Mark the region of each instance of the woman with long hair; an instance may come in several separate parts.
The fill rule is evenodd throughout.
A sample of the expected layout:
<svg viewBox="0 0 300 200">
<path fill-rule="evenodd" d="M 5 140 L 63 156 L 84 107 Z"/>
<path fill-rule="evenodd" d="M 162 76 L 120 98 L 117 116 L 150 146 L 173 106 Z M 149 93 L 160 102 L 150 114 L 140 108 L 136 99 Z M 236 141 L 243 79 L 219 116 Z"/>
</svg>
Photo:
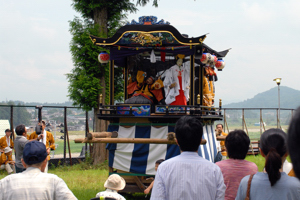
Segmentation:
<svg viewBox="0 0 300 200">
<path fill-rule="evenodd" d="M 283 164 L 288 154 L 287 149 L 286 143 L 287 137 L 286 133 L 279 129 L 269 129 L 262 134 L 260 140 L 260 151 L 261 155 L 265 158 L 265 167 L 263 172 L 259 172 L 254 175 L 251 181 L 250 174 L 242 179 L 237 193 L 236 200 L 243 200 L 250 195 L 249 199 L 254 200 L 293 200 L 300 199 L 300 182 L 295 177 L 291 177 L 286 174 L 283 170 Z M 251 192 L 247 195 L 247 189 Z"/>
</svg>

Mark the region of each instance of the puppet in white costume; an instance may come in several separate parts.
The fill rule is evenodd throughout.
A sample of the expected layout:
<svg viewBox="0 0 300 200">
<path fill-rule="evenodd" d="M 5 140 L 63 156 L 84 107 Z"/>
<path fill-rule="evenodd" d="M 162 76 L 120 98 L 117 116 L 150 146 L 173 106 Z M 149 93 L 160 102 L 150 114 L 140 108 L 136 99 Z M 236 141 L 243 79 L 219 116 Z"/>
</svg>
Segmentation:
<svg viewBox="0 0 300 200">
<path fill-rule="evenodd" d="M 190 62 L 183 63 L 183 61 L 184 55 L 178 53 L 177 58 L 178 56 L 177 64 L 168 69 L 165 74 L 165 78 L 163 83 L 165 91 L 166 96 L 165 103 L 171 105 L 187 105 L 187 101 L 189 100 L 190 76 Z"/>
</svg>

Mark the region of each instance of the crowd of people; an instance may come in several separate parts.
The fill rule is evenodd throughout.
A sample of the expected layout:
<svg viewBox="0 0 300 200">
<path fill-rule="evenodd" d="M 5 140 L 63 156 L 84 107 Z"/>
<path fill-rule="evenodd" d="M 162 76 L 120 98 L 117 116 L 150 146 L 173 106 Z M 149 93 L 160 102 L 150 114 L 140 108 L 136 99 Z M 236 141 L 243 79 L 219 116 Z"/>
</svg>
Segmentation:
<svg viewBox="0 0 300 200">
<path fill-rule="evenodd" d="M 155 164 L 156 173 L 155 179 L 143 193 L 147 194 L 151 192 L 151 200 L 178 199 L 233 200 L 231 199 L 242 200 L 247 199 L 264 200 L 268 199 L 277 200 L 287 199 L 292 200 L 300 199 L 300 145 L 300 108 L 298 108 L 290 124 L 287 134 L 280 129 L 268 129 L 261 135 L 259 149 L 260 153 L 266 161 L 262 172 L 258 172 L 256 164 L 245 160 L 250 144 L 250 140 L 247 134 L 242 130 L 231 131 L 225 138 L 224 147 L 226 154 L 219 162 L 213 163 L 199 156 L 198 150 L 203 134 L 203 126 L 199 120 L 190 116 L 183 116 L 176 122 L 175 129 L 176 141 L 182 154 L 167 160 L 158 160 Z M 10 175 L 0 180 L 0 199 L 77 199 L 62 179 L 55 175 L 47 173 L 47 168 L 50 150 L 55 148 L 53 136 L 50 132 L 45 131 L 45 123 L 42 122 L 42 133 L 38 135 L 35 132 L 28 137 L 25 125 L 18 125 L 15 129 L 17 136 L 14 142 L 10 139 L 11 131 L 7 129 L 4 137 L 0 139 L 1 155 L 0 159 L 1 169 L 6 169 Z M 117 174 L 111 174 L 104 184 L 106 190 L 96 194 L 96 198 L 107 197 L 118 200 L 125 200 L 123 196 L 117 193 L 125 188 L 126 184 L 125 180 Z M 284 164 L 289 153 L 293 164 L 293 174 L 284 173 Z M 218 134 L 222 135 L 223 126 L 216 126 Z M 12 148 L 15 152 L 15 161 L 12 160 Z"/>
</svg>

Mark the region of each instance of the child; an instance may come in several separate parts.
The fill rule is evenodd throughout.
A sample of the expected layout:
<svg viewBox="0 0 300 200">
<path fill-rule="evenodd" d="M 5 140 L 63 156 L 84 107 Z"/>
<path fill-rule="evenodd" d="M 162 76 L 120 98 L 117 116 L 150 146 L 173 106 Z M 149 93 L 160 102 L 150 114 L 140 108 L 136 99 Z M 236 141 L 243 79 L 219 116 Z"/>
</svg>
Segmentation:
<svg viewBox="0 0 300 200">
<path fill-rule="evenodd" d="M 117 200 L 125 200 L 125 199 L 122 195 L 118 194 L 118 191 L 122 190 L 125 188 L 126 184 L 125 180 L 120 176 L 117 174 L 114 174 L 110 175 L 104 184 L 104 186 L 106 189 L 105 191 L 97 193 L 96 197 L 111 197 L 116 199 Z"/>
<path fill-rule="evenodd" d="M 144 194 L 148 194 L 152 188 L 154 184 L 154 179 L 149 186 L 149 187 L 144 190 Z M 160 159 L 156 161 L 155 164 L 155 171 L 157 171 L 158 167 L 164 160 L 165 159 Z"/>
</svg>

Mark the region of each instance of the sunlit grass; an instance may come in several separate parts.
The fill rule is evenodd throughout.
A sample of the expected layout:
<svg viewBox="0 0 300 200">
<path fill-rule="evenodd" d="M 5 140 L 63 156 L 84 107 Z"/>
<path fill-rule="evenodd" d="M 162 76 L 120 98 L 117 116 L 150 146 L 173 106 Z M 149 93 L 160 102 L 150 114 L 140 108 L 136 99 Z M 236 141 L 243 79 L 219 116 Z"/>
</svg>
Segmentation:
<svg viewBox="0 0 300 200">
<path fill-rule="evenodd" d="M 86 144 L 84 143 L 75 143 L 75 142 L 71 140 L 69 141 L 70 147 L 71 154 L 72 153 L 80 153 L 82 149 L 82 147 Z M 62 140 L 56 140 L 55 143 L 59 145 L 58 146 L 56 150 L 55 151 L 56 156 L 58 154 L 63 154 L 64 150 L 64 141 Z M 66 143 L 66 150 L 67 154 L 69 152 L 68 147 L 67 141 Z"/>
<path fill-rule="evenodd" d="M 98 192 L 105 190 L 104 186 L 104 182 L 105 182 L 109 174 L 107 161 L 102 164 L 94 166 L 89 164 L 88 162 L 83 162 L 79 164 L 71 166 L 60 166 L 56 168 L 50 167 L 49 173 L 55 174 L 61 178 L 65 181 L 69 188 L 79 200 L 87 200 L 95 197 Z M 246 160 L 256 163 L 259 171 L 263 170 L 265 162 L 264 158 L 260 155 L 247 155 Z M 140 193 L 140 194 L 129 195 L 125 195 L 127 200 L 143 199 L 149 199 L 149 195 L 145 198 L 144 194 Z M 8 173 L 4 170 L 0 170 L 0 179 L 4 178 Z M 287 161 L 290 161 L 289 156 Z"/>
<path fill-rule="evenodd" d="M 259 154 L 260 155 L 254 155 L 256 156 L 252 155 L 248 155 L 245 160 L 247 160 L 251 162 L 253 162 L 257 165 L 258 169 L 258 171 L 262 172 L 264 168 L 265 162 L 265 161 L 264 157 Z"/>
</svg>

